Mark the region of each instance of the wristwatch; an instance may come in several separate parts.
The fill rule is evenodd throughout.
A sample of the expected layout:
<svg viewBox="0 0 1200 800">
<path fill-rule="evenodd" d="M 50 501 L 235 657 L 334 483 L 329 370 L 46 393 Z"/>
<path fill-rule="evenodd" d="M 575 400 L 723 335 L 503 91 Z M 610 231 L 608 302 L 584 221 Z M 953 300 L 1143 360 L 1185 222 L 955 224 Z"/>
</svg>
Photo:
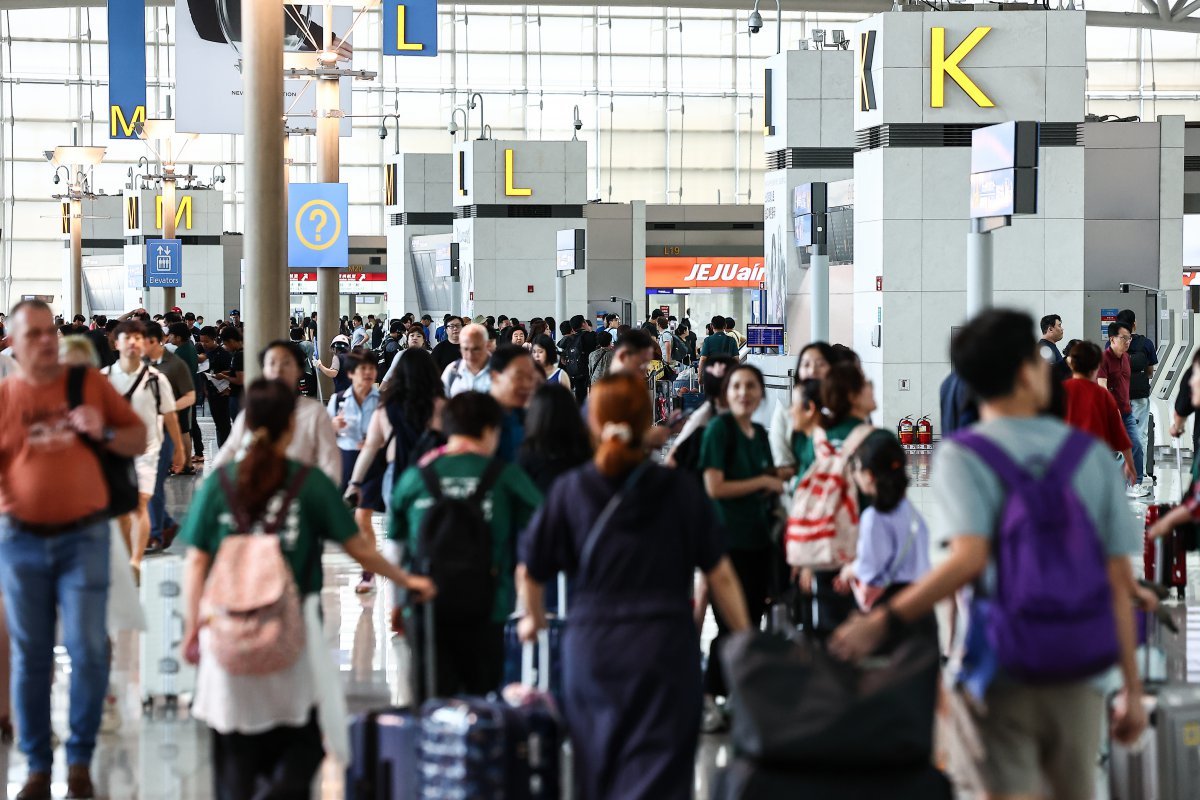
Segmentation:
<svg viewBox="0 0 1200 800">
<path fill-rule="evenodd" d="M 101 431 L 100 442 L 106 445 L 111 443 L 115 439 L 116 433 L 115 429 L 109 426 L 105 426 Z"/>
</svg>

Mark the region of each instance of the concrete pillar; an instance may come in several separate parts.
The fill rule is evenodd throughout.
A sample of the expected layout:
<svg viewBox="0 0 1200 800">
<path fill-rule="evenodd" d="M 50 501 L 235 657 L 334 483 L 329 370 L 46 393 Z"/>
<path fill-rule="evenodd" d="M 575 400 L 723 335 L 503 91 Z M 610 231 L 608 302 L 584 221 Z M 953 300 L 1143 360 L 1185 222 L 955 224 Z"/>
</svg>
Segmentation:
<svg viewBox="0 0 1200 800">
<path fill-rule="evenodd" d="M 316 80 L 317 122 L 317 180 L 323 183 L 339 183 L 340 163 L 339 119 L 334 113 L 340 105 L 339 84 L 337 78 Z M 334 358 L 330 343 L 338 331 L 339 311 L 339 269 L 330 267 L 317 270 L 318 351 L 321 355 L 323 363 L 329 364 Z M 333 50 L 332 6 L 324 6 L 325 52 Z M 332 382 L 322 374 L 319 378 L 323 397 L 328 397 L 332 392 Z"/>
<path fill-rule="evenodd" d="M 173 169 L 164 176 L 162 192 L 163 230 L 163 239 L 175 239 L 176 229 L 175 219 L 176 213 L 176 184 Z M 163 313 L 176 305 L 176 287 L 163 287 L 163 308 L 157 310 Z"/>
<path fill-rule="evenodd" d="M 80 199 L 71 199 L 69 204 L 70 210 L 70 245 L 71 249 L 70 260 L 70 317 L 83 313 L 82 241 L 83 222 L 82 203 Z M 78 174 L 78 167 L 72 167 L 72 175 Z"/>
<path fill-rule="evenodd" d="M 286 253 L 281 235 L 286 225 L 286 198 L 281 190 L 284 183 L 283 123 L 283 52 L 280 45 L 283 35 L 283 7 L 273 3 L 242 3 L 246 168 L 245 205 L 245 248 L 246 280 L 243 316 L 245 320 L 246 381 L 261 376 L 257 354 L 267 342 L 287 333 L 287 302 L 281 302 L 281 292 L 287 292 Z M 167 217 L 174 221 L 173 210 Z"/>
</svg>

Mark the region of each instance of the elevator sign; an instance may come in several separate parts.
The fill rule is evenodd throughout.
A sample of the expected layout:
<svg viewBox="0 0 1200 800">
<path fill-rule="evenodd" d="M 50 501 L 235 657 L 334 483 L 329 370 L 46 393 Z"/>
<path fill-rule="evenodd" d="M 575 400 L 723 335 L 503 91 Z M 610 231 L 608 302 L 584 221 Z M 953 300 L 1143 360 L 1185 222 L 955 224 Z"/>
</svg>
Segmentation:
<svg viewBox="0 0 1200 800">
<path fill-rule="evenodd" d="M 182 283 L 182 247 L 180 239 L 158 239 L 146 241 L 146 266 L 145 271 L 147 287 L 180 287 Z"/>
</svg>

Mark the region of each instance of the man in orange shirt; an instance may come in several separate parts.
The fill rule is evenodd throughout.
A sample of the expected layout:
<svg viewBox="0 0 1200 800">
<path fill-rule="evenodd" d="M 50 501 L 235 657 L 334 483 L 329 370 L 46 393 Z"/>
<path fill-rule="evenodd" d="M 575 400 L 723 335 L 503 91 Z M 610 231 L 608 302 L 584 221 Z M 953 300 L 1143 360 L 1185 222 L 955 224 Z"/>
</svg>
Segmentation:
<svg viewBox="0 0 1200 800">
<path fill-rule="evenodd" d="M 12 642 L 13 692 L 19 728 L 19 747 L 29 761 L 29 777 L 16 800 L 49 800 L 51 764 L 50 689 L 58 614 L 71 660 L 67 798 L 92 798 L 90 767 L 108 683 L 108 647 L 106 628 L 110 542 L 107 483 L 93 448 L 104 447 L 116 454 L 133 457 L 146 449 L 146 429 L 131 407 L 97 370 L 88 369 L 83 382 L 81 405 L 69 407 L 67 389 L 68 371 L 59 364 L 57 334 L 51 309 L 39 300 L 19 303 L 11 314 L 13 347 L 22 370 L 0 383 L 0 577 Z"/>
</svg>

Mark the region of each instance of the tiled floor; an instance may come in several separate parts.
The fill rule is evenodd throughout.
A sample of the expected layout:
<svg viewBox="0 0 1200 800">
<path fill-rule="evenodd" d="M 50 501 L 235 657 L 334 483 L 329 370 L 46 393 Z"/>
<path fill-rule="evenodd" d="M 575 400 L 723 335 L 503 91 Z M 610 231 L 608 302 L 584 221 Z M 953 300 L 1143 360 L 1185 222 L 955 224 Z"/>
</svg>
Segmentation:
<svg viewBox="0 0 1200 800">
<path fill-rule="evenodd" d="M 206 730 L 183 714 L 177 718 L 160 714 L 150 720 L 142 717 L 137 685 L 137 645 L 135 637 L 122 637 L 116 644 L 113 679 L 121 694 L 124 722 L 117 733 L 102 736 L 93 769 L 100 797 L 121 800 L 207 800 L 212 797 L 208 737 Z M 387 628 L 386 615 L 387 598 L 384 594 L 360 596 L 352 591 L 360 573 L 345 554 L 329 552 L 325 559 L 325 588 L 322 599 L 328 637 L 341 671 L 352 711 L 387 704 L 402 665 Z M 1174 612 L 1182 624 L 1183 636 L 1168 638 L 1166 668 L 1173 677 L 1200 680 L 1200 605 L 1196 604 L 1195 587 L 1200 584 L 1200 575 L 1192 564 L 1188 606 L 1179 605 Z M 713 771 L 731 759 L 727 737 L 704 737 L 697 760 L 696 797 L 707 798 Z M 0 748 L 0 774 L 7 775 L 7 797 L 14 797 L 27 773 L 23 759 L 14 748 Z M 65 737 L 66 692 L 69 663 L 64 654 L 60 656 L 54 692 L 54 728 Z M 341 777 L 329 762 L 320 772 L 314 796 L 331 800 L 343 797 Z M 169 482 L 168 505 L 177 515 L 188 505 L 197 479 L 177 478 Z M 913 498 L 923 510 L 930 505 L 927 495 L 927 465 L 915 458 Z M 1173 471 L 1161 471 L 1159 497 L 1178 497 Z M 58 749 L 55 780 L 65 780 L 62 748 Z M 57 797 L 65 793 L 64 782 L 55 786 Z M 211 425 L 203 422 L 211 441 Z"/>
</svg>

